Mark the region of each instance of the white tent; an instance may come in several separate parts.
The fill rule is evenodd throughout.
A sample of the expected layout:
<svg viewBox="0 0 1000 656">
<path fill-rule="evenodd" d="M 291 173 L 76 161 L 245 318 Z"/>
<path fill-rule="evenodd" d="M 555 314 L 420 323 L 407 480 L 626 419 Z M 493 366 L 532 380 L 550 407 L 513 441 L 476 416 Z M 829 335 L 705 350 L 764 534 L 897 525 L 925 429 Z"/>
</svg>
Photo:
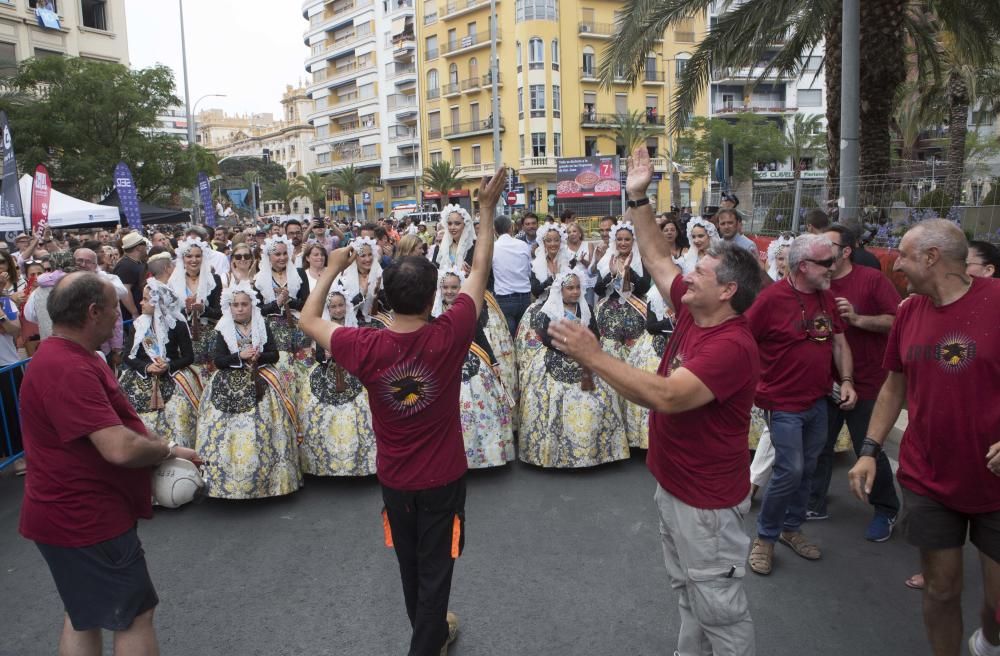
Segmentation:
<svg viewBox="0 0 1000 656">
<path fill-rule="evenodd" d="M 117 207 L 105 206 L 80 200 L 52 189 L 49 206 L 49 227 L 58 228 L 114 223 L 119 223 L 119 211 Z M 26 224 L 30 227 L 33 177 L 26 174 L 20 178 L 19 183 L 23 210 Z M 22 231 L 22 226 L 20 217 L 0 217 L 0 231 Z"/>
</svg>

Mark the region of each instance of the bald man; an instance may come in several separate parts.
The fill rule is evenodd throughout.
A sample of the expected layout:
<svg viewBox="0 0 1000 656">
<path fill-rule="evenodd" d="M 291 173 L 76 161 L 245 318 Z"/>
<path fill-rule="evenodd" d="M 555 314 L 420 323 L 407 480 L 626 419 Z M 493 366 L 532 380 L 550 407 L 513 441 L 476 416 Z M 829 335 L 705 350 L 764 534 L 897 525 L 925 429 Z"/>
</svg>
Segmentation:
<svg viewBox="0 0 1000 656">
<path fill-rule="evenodd" d="M 899 306 L 889 337 L 883 364 L 889 374 L 879 394 L 857 464 L 850 471 L 851 490 L 864 501 L 872 491 L 878 454 L 906 401 L 910 420 L 901 444 L 897 477 L 904 496 L 902 527 L 908 541 L 919 549 L 925 580 L 923 592 L 923 617 L 934 656 L 958 656 L 962 640 L 962 613 L 963 549 L 967 536 L 980 553 L 985 601 L 981 609 L 981 625 L 968 641 L 971 655 L 982 656 L 1000 653 L 1000 628 L 996 618 L 1000 587 L 1000 440 L 1000 339 L 996 333 L 1000 320 L 1000 280 L 970 277 L 966 272 L 967 241 L 959 226 L 942 218 L 917 223 L 902 239 L 894 269 L 906 275 L 912 295 Z"/>
<path fill-rule="evenodd" d="M 131 295 L 118 276 L 101 270 L 97 253 L 89 248 L 80 248 L 73 252 L 74 261 L 78 270 L 96 273 L 99 277 L 112 285 L 121 304 L 135 317 L 139 315 Z M 105 356 L 110 366 L 114 369 L 118 367 L 121 361 L 124 339 L 122 315 L 119 308 L 119 317 L 116 323 L 111 339 L 103 344 L 100 350 Z"/>
</svg>

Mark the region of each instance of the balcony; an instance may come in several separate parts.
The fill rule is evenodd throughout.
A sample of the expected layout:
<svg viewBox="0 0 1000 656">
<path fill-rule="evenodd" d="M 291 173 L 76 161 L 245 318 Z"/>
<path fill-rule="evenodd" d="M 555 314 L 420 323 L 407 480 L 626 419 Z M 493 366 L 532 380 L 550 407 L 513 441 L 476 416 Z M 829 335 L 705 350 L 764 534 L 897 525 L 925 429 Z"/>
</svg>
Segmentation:
<svg viewBox="0 0 1000 656">
<path fill-rule="evenodd" d="M 491 1 L 487 0 L 456 0 L 448 2 L 440 8 L 439 14 L 443 20 L 447 20 L 456 18 L 484 7 L 489 7 Z"/>
<path fill-rule="evenodd" d="M 678 31 L 674 30 L 674 41 L 678 43 L 695 43 L 696 39 L 696 33 L 693 31 Z"/>
<path fill-rule="evenodd" d="M 389 0 L 389 7 L 385 17 L 390 18 L 390 19 L 399 15 L 403 15 L 414 11 L 414 0 Z"/>
<path fill-rule="evenodd" d="M 588 21 L 580 21 L 578 25 L 578 33 L 586 37 L 601 39 L 610 39 L 615 33 L 615 26 L 610 23 L 603 23 Z"/>
<path fill-rule="evenodd" d="M 394 63 L 392 64 L 387 64 L 386 69 L 387 79 L 390 81 L 394 81 L 400 78 L 415 77 L 416 75 L 416 65 L 413 63 L 401 64 L 403 63 Z"/>
<path fill-rule="evenodd" d="M 446 98 L 456 96 L 460 94 L 461 90 L 459 83 L 454 83 L 448 84 L 441 86 L 441 95 Z"/>
<path fill-rule="evenodd" d="M 599 75 L 596 71 L 596 66 L 591 67 L 581 67 L 580 72 L 580 81 L 585 82 L 590 82 L 599 83 L 600 81 Z M 615 75 L 615 77 L 612 84 L 618 84 L 625 85 L 629 84 L 625 77 L 624 72 L 620 72 Z"/>
<path fill-rule="evenodd" d="M 307 34 L 318 30 L 329 24 L 335 25 L 347 23 L 351 19 L 363 12 L 374 8 L 374 0 L 351 0 L 346 2 L 335 3 L 327 7 L 326 11 L 320 14 L 317 14 L 310 18 L 310 24 Z"/>
<path fill-rule="evenodd" d="M 416 114 L 418 106 L 417 98 L 413 95 L 399 94 L 393 94 L 388 97 L 388 109 L 396 113 L 397 116 L 408 114 Z"/>
<path fill-rule="evenodd" d="M 307 63 L 310 67 L 325 58 L 332 59 L 337 54 L 343 54 L 347 52 L 347 49 L 352 48 L 361 43 L 375 38 L 375 32 L 369 28 L 368 31 L 360 32 L 357 31 L 349 35 L 343 36 L 334 40 L 327 40 L 317 44 L 313 44 L 310 57 Z"/>
<path fill-rule="evenodd" d="M 755 81 L 760 80 L 766 69 L 766 66 L 756 66 L 752 68 L 718 68 L 712 70 L 712 82 L 736 81 L 740 82 Z M 773 70 L 763 79 L 770 80 L 780 81 L 788 79 L 779 75 L 776 71 Z"/>
<path fill-rule="evenodd" d="M 394 125 L 389 128 L 389 143 L 394 144 L 398 144 L 399 147 L 403 147 L 409 144 L 416 144 L 419 138 L 418 130 L 402 125 Z"/>
<path fill-rule="evenodd" d="M 481 35 L 477 33 L 463 37 L 453 42 L 446 43 L 442 48 L 442 53 L 446 56 L 451 56 L 489 46 L 491 42 L 488 33 Z M 500 30 L 497 30 L 497 42 L 500 42 L 501 38 Z"/>
<path fill-rule="evenodd" d="M 390 157 L 389 170 L 390 173 L 407 173 L 411 174 L 415 172 L 419 164 L 418 158 L 409 156 L 401 156 L 397 157 Z"/>
<path fill-rule="evenodd" d="M 434 101 L 440 99 L 441 95 L 441 87 L 427 88 L 426 97 L 428 101 Z"/>
<path fill-rule="evenodd" d="M 556 162 L 557 158 L 553 156 L 542 156 L 538 157 L 529 157 L 521 158 L 520 171 L 520 175 L 554 175 L 556 172 Z"/>
<path fill-rule="evenodd" d="M 327 108 L 336 113 L 343 113 L 352 109 L 356 109 L 366 104 L 377 102 L 378 98 L 378 94 L 373 91 L 362 94 L 356 91 L 329 97 Z"/>
<path fill-rule="evenodd" d="M 325 143 L 335 143 L 349 139 L 357 139 L 368 134 L 378 134 L 378 124 L 374 117 L 365 117 L 365 121 L 357 120 L 338 124 L 334 123 L 330 125 L 326 134 L 322 136 L 317 135 L 314 144 L 319 145 Z"/>
<path fill-rule="evenodd" d="M 783 100 L 778 99 L 772 100 L 757 98 L 752 98 L 749 104 L 745 104 L 732 102 L 712 103 L 712 113 L 717 114 L 731 114 L 748 113 L 766 115 L 777 115 L 797 112 L 797 107 L 790 106 Z"/>
<path fill-rule="evenodd" d="M 490 73 L 479 77 L 475 77 L 464 80 L 459 83 L 462 92 L 475 92 L 487 88 L 491 88 L 492 80 Z M 497 82 L 498 86 L 502 86 L 502 76 L 498 74 Z"/>
<path fill-rule="evenodd" d="M 664 85 L 667 81 L 667 75 L 666 71 L 650 70 L 646 69 L 641 74 L 639 79 L 643 85 Z"/>
<path fill-rule="evenodd" d="M 486 176 L 492 176 L 495 172 L 495 168 L 493 162 L 482 162 L 482 163 L 459 167 L 459 177 L 466 179 L 480 179 Z"/>
<path fill-rule="evenodd" d="M 454 124 L 446 128 L 443 135 L 447 139 L 453 139 L 462 138 L 475 135 L 479 135 L 492 133 L 493 129 L 493 122 L 492 117 L 485 119 L 466 123 Z M 499 123 L 499 129 L 502 133 L 505 129 L 502 117 Z"/>
<path fill-rule="evenodd" d="M 380 164 L 381 159 L 377 145 L 370 145 L 358 148 L 339 150 L 330 152 L 330 163 L 336 165 L 354 164 L 355 166 L 362 165 Z"/>
<path fill-rule="evenodd" d="M 581 127 L 603 128 L 610 127 L 614 127 L 620 125 L 620 115 L 609 113 L 583 112 L 581 116 Z M 666 125 L 666 116 L 653 116 L 651 117 L 645 117 L 645 122 L 649 125 L 663 126 Z"/>
<path fill-rule="evenodd" d="M 374 62 L 368 62 L 359 64 L 356 60 L 349 64 L 335 68 L 331 66 L 325 69 L 326 73 L 325 85 L 330 86 L 340 82 L 356 78 L 365 73 L 374 72 L 376 69 Z"/>
<path fill-rule="evenodd" d="M 393 36 L 391 40 L 391 47 L 394 54 L 417 50 L 416 49 L 416 43 L 414 33 L 410 31 Z"/>
</svg>

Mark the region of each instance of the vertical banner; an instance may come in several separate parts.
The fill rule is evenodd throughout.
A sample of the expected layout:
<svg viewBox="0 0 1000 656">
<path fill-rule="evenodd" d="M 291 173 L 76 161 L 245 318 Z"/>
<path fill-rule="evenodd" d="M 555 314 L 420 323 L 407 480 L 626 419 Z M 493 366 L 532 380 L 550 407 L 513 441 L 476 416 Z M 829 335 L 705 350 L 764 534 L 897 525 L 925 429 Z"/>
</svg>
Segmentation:
<svg viewBox="0 0 1000 656">
<path fill-rule="evenodd" d="M 22 230 L 27 233 L 27 226 L 23 212 L 16 164 L 8 118 L 5 111 L 0 111 L 0 132 L 2 132 L 2 183 L 0 183 L 0 228 L 9 231 Z"/>
<path fill-rule="evenodd" d="M 36 167 L 32 188 L 31 209 L 31 216 L 32 230 L 36 237 L 40 240 L 48 223 L 49 207 L 51 192 L 51 181 L 46 168 L 41 164 Z"/>
<path fill-rule="evenodd" d="M 204 222 L 207 227 L 214 228 L 216 220 L 214 208 L 211 201 L 211 189 L 208 177 L 204 172 L 199 172 L 198 177 L 198 186 L 200 199 L 204 209 Z"/>
<path fill-rule="evenodd" d="M 137 194 L 130 169 L 125 162 L 119 162 L 114 172 L 115 186 L 118 193 L 121 211 L 125 214 L 129 226 L 134 230 L 141 233 L 142 229 L 141 214 L 139 208 Z"/>
</svg>

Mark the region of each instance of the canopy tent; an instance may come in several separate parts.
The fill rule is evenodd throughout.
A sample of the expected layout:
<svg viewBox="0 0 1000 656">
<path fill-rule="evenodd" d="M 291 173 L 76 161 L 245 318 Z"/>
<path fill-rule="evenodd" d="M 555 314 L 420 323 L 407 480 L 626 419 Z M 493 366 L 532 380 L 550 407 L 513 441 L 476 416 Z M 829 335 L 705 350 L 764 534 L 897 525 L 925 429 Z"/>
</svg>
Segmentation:
<svg viewBox="0 0 1000 656">
<path fill-rule="evenodd" d="M 157 207 L 140 201 L 139 205 L 141 220 L 144 225 L 172 224 L 177 223 L 191 223 L 191 217 L 188 211 Z M 121 223 L 126 224 L 126 218 L 120 209 L 120 201 L 117 190 L 113 188 L 112 192 L 99 204 L 106 206 L 119 208 Z"/>
<path fill-rule="evenodd" d="M 53 228 L 111 225 L 119 223 L 118 209 L 81 200 L 52 189 L 50 195 L 48 225 Z M 19 185 L 25 224 L 30 227 L 33 177 L 26 174 L 19 179 Z M 0 230 L 11 231 L 21 231 L 23 227 L 20 217 L 0 217 Z"/>
</svg>

